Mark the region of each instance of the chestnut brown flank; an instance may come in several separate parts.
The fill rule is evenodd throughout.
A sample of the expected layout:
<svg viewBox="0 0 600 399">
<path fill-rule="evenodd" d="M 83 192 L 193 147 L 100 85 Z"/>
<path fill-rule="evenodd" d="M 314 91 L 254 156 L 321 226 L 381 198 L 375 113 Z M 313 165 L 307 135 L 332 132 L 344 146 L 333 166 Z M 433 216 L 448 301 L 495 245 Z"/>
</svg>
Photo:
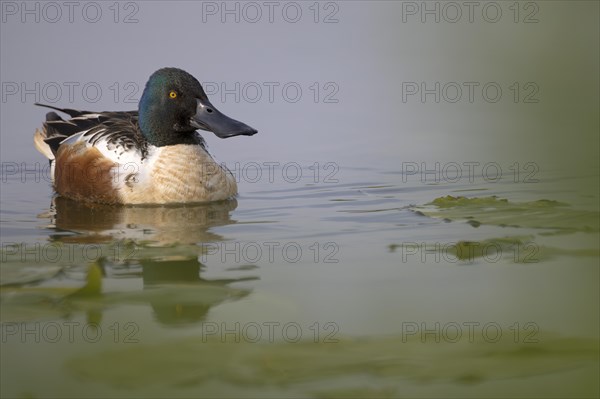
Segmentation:
<svg viewBox="0 0 600 399">
<path fill-rule="evenodd" d="M 112 204 L 123 203 L 113 184 L 114 176 L 112 169 L 116 164 L 106 158 L 95 147 L 86 147 L 85 143 L 78 143 L 71 146 L 61 146 L 56 155 L 54 188 L 62 196 L 81 201 Z"/>
</svg>

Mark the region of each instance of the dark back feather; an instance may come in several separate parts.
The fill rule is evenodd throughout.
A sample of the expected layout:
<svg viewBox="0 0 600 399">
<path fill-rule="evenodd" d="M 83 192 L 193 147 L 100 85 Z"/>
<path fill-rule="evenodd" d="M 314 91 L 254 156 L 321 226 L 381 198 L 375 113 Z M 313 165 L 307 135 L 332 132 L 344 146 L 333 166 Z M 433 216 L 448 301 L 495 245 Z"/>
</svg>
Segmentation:
<svg viewBox="0 0 600 399">
<path fill-rule="evenodd" d="M 101 112 L 81 111 L 70 109 L 64 109 L 37 103 L 35 104 L 68 114 L 72 119 L 64 120 L 55 112 L 48 112 L 44 124 L 46 136 L 45 141 L 50 147 L 53 153 L 57 152 L 61 142 L 72 135 L 87 130 L 84 135 L 92 145 L 102 139 L 106 139 L 108 144 L 122 147 L 127 150 L 137 148 L 145 155 L 147 144 L 138 127 L 138 111 L 112 112 Z"/>
</svg>

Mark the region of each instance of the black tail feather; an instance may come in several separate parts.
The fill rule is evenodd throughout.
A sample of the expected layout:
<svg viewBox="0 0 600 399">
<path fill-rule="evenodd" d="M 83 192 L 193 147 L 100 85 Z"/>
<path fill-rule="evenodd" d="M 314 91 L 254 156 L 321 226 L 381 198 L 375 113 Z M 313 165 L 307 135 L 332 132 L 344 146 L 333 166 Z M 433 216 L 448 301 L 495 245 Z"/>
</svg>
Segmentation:
<svg viewBox="0 0 600 399">
<path fill-rule="evenodd" d="M 92 113 L 89 111 L 84 111 L 65 108 L 60 108 L 45 104 L 38 103 L 34 103 L 35 105 L 52 109 L 61 112 L 68 114 L 71 118 L 77 117 L 82 115 Z M 47 121 L 49 115 L 52 114 L 61 119 L 56 113 L 52 112 L 47 114 Z M 54 120 L 58 120 L 56 119 L 51 119 Z"/>
<path fill-rule="evenodd" d="M 44 140 L 48 145 L 51 149 L 52 153 L 56 155 L 57 152 L 61 142 L 67 137 L 65 136 L 55 136 L 53 137 L 47 138 Z"/>
<path fill-rule="evenodd" d="M 53 121 L 59 121 L 64 120 L 55 112 L 48 112 L 46 115 L 46 122 Z"/>
</svg>

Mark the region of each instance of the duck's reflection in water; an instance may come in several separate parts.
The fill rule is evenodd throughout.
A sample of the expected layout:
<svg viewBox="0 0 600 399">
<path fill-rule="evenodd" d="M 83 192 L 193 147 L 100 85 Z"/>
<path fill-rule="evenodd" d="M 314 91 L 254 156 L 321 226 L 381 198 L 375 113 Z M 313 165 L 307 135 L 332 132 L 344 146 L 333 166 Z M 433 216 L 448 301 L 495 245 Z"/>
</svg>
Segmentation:
<svg viewBox="0 0 600 399">
<path fill-rule="evenodd" d="M 56 232 L 51 237 L 52 241 L 82 245 L 89 244 L 112 245 L 125 242 L 130 249 L 125 263 L 102 261 L 104 273 L 119 278 L 139 277 L 140 268 L 144 289 L 139 297 L 152 306 L 157 321 L 163 324 L 174 325 L 187 324 L 202 321 L 211 307 L 224 301 L 246 296 L 250 291 L 228 287 L 231 283 L 255 279 L 255 276 L 232 279 L 206 280 L 200 277 L 203 266 L 199 260 L 205 243 L 223 242 L 224 237 L 211 231 L 213 227 L 235 223 L 229 215 L 237 206 L 237 202 L 233 200 L 215 203 L 180 206 L 148 206 L 138 207 L 124 206 L 120 207 L 81 203 L 58 197 L 53 202 L 52 222 Z M 122 273 L 124 269 L 138 271 L 131 273 Z M 133 297 L 126 294 L 123 299 Z"/>
<path fill-rule="evenodd" d="M 210 228 L 236 223 L 231 220 L 230 213 L 238 206 L 235 199 L 213 203 L 178 206 L 112 206 L 97 204 L 87 204 L 70 200 L 62 197 L 58 197 L 53 200 L 53 211 L 50 215 L 53 220 L 53 226 L 60 232 L 75 232 L 76 236 L 64 236 L 59 239 L 64 242 L 103 242 L 123 239 L 151 241 L 161 245 L 182 244 L 192 244 L 224 240 L 221 236 L 210 232 Z"/>
</svg>

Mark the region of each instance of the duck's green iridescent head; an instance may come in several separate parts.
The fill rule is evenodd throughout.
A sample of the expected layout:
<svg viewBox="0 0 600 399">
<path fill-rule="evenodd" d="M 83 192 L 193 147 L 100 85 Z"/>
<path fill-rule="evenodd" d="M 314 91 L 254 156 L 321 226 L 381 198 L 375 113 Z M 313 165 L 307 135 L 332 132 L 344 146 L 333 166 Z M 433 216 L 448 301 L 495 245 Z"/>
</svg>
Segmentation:
<svg viewBox="0 0 600 399">
<path fill-rule="evenodd" d="M 139 104 L 139 125 L 142 132 L 150 144 L 158 146 L 181 144 L 197 144 L 195 131 L 199 129 L 211 131 L 221 138 L 225 138 L 240 135 L 253 135 L 258 131 L 245 124 L 230 118 L 218 111 L 210 102 L 198 80 L 183 70 L 175 68 L 164 68 L 152 73 L 146 85 Z"/>
</svg>

